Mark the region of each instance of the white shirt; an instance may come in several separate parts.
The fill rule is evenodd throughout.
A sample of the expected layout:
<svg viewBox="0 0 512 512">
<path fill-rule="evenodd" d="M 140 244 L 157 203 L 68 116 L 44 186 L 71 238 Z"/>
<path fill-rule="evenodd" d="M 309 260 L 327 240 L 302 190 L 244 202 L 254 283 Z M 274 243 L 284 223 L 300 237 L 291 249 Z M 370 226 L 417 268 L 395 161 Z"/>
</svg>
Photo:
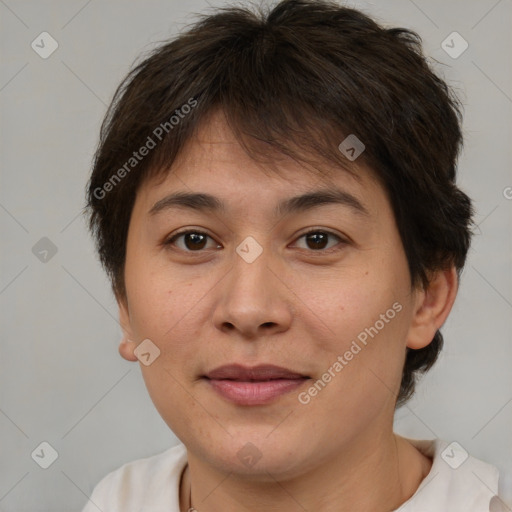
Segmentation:
<svg viewBox="0 0 512 512">
<path fill-rule="evenodd" d="M 431 441 L 408 440 L 423 453 L 433 459 L 431 470 L 411 498 L 394 512 L 485 512 L 499 510 L 499 500 L 493 497 L 497 495 L 499 474 L 496 468 L 468 455 L 455 443 L 449 444 L 438 439 Z M 182 443 L 157 455 L 127 463 L 109 474 L 96 486 L 90 499 L 82 512 L 161 512 L 180 512 L 179 503 L 179 488 L 181 475 L 187 463 L 187 450 Z M 493 498 L 493 508 L 490 510 L 490 503 Z"/>
</svg>

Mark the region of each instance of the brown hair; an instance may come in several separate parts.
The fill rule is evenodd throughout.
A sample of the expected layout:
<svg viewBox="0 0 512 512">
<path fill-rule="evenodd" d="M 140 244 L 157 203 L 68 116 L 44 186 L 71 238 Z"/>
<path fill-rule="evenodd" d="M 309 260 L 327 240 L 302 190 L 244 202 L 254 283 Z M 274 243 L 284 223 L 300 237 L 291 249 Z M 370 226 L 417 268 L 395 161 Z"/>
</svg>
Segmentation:
<svg viewBox="0 0 512 512">
<path fill-rule="evenodd" d="M 100 259 L 110 278 L 115 296 L 125 298 L 124 267 L 128 226 L 137 191 L 142 181 L 167 172 L 186 142 L 215 109 L 221 109 L 240 143 L 252 158 L 282 153 L 304 164 L 323 160 L 357 173 L 354 163 L 337 146 L 351 133 L 364 143 L 365 149 L 357 161 L 366 163 L 380 180 L 390 200 L 407 257 L 412 286 L 427 286 L 430 272 L 455 265 L 460 275 L 470 245 L 472 208 L 469 198 L 455 186 L 456 161 L 462 144 L 460 103 L 446 83 L 433 72 L 422 53 L 420 36 L 404 28 L 384 28 L 363 13 L 327 0 L 283 0 L 267 12 L 230 6 L 202 18 L 176 38 L 158 47 L 129 73 L 118 88 L 104 120 L 87 193 L 90 228 L 95 238 Z M 397 405 L 404 403 L 414 392 L 416 373 L 428 370 L 435 361 L 444 341 L 439 330 L 429 345 L 416 351 L 408 348 Z"/>
</svg>

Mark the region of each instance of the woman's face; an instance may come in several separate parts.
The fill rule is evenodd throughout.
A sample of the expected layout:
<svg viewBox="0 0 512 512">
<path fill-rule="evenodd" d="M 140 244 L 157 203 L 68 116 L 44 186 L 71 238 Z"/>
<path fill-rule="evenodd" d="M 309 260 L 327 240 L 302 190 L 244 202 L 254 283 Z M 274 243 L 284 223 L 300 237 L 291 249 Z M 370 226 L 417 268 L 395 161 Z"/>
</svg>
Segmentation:
<svg viewBox="0 0 512 512">
<path fill-rule="evenodd" d="M 121 318 L 126 337 L 137 344 L 149 338 L 152 344 L 142 346 L 141 368 L 150 396 L 164 420 L 193 455 L 224 471 L 264 475 L 296 475 L 356 446 L 390 428 L 408 342 L 419 295 L 411 290 L 407 261 L 392 211 L 382 186 L 361 166 L 358 180 L 343 170 L 333 169 L 329 180 L 308 173 L 294 161 L 283 159 L 279 164 L 283 176 L 263 174 L 259 165 L 249 158 L 228 130 L 221 117 L 214 117 L 189 144 L 164 180 L 147 181 L 138 192 L 129 227 L 125 272 L 127 303 L 121 302 Z M 256 375 L 260 382 L 251 382 L 248 376 L 214 376 L 211 371 L 231 363 L 250 369 L 259 365 L 277 365 L 295 374 L 279 380 L 275 374 Z M 171 200 L 170 195 L 178 193 L 212 195 L 222 207 L 209 208 L 206 200 Z M 322 192 L 331 194 L 331 199 L 319 200 L 319 195 L 290 202 L 290 198 Z M 133 361 L 133 344 L 122 344 L 121 353 Z"/>
</svg>

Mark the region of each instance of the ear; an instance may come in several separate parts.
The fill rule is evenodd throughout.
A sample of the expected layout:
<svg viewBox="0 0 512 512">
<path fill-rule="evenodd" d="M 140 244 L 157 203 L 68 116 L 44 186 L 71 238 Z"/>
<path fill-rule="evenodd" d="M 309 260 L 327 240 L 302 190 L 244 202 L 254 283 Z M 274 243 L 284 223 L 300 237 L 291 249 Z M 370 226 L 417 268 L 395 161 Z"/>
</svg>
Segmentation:
<svg viewBox="0 0 512 512">
<path fill-rule="evenodd" d="M 119 346 L 119 353 L 126 360 L 134 362 L 138 360 L 134 353 L 134 351 L 137 345 L 133 340 L 128 303 L 126 297 L 116 297 L 118 303 L 120 323 L 123 333 L 123 337 Z"/>
<path fill-rule="evenodd" d="M 443 325 L 451 310 L 457 293 L 458 285 L 458 277 L 455 267 L 451 266 L 449 269 L 437 271 L 432 275 L 427 288 L 416 291 L 416 297 L 417 297 L 414 314 L 407 338 L 407 347 L 414 349 L 420 349 L 425 347 L 431 342 L 439 328 Z"/>
</svg>

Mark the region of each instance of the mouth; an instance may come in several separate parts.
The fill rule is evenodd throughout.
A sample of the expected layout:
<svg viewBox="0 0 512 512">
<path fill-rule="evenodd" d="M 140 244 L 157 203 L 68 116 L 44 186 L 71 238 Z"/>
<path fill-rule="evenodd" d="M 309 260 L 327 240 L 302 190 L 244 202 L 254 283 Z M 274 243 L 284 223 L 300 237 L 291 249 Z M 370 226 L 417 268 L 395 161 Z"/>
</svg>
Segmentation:
<svg viewBox="0 0 512 512">
<path fill-rule="evenodd" d="M 271 402 L 303 385 L 311 377 L 282 367 L 271 365 L 261 365 L 253 367 L 247 367 L 237 364 L 232 364 L 219 367 L 207 373 L 203 377 L 214 391 L 225 399 L 238 405 L 263 405 Z"/>
</svg>

